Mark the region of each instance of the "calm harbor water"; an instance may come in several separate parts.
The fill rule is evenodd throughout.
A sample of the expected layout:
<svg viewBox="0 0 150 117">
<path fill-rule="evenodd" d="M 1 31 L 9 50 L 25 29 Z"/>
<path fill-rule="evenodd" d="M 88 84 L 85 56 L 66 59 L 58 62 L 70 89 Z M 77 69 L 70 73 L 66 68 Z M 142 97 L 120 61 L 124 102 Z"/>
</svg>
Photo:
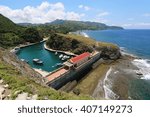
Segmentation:
<svg viewBox="0 0 150 117">
<path fill-rule="evenodd" d="M 143 59 L 137 59 L 132 62 L 139 68 L 143 75 L 140 79 L 133 80 L 129 81 L 129 94 L 132 99 L 137 99 L 150 100 L 150 30 L 105 30 L 101 31 L 99 30 L 97 31 L 84 31 L 86 37 L 87 36 L 88 36 L 99 41 L 109 42 L 114 43 L 118 45 L 128 53 L 134 55 L 138 56 Z"/>
<path fill-rule="evenodd" d="M 44 49 L 44 42 L 43 42 L 35 45 L 34 45 L 23 48 L 18 52 L 20 53 L 17 53 L 17 54 L 20 59 L 24 59 L 28 61 L 29 61 L 29 65 L 31 65 L 31 67 L 40 69 L 50 72 L 60 67 L 56 66 L 57 63 L 61 63 L 64 62 L 59 59 L 59 55 L 56 56 L 55 53 L 49 51 Z M 43 61 L 45 63 L 42 65 L 37 65 L 32 62 L 32 60 L 35 58 L 37 58 Z"/>
</svg>

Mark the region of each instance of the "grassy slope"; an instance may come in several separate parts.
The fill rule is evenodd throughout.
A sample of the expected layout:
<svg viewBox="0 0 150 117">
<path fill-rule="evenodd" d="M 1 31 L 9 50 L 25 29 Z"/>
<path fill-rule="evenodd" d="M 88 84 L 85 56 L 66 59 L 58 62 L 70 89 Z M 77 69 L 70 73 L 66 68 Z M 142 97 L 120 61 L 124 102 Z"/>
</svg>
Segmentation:
<svg viewBox="0 0 150 117">
<path fill-rule="evenodd" d="M 84 79 L 80 82 L 79 83 L 76 88 L 77 89 L 79 89 L 81 94 L 92 95 L 93 92 L 96 86 L 98 85 L 99 81 L 100 80 L 104 80 L 101 78 L 103 78 L 109 68 L 109 65 L 103 64 L 101 65 L 100 65 L 95 69 L 93 70 L 83 78 Z"/>
<path fill-rule="evenodd" d="M 69 38 L 74 39 L 75 39 L 84 43 L 88 45 L 97 45 L 101 47 L 108 47 L 116 49 L 118 48 L 118 46 L 114 44 L 110 43 L 101 42 L 97 42 L 93 39 L 92 38 L 84 37 L 79 35 L 73 34 L 66 34 L 68 35 L 62 34 L 58 34 L 65 37 L 68 39 L 71 39 Z"/>
<path fill-rule="evenodd" d="M 32 80 L 31 80 L 27 77 L 26 76 L 22 76 L 20 72 L 16 69 L 14 69 L 14 67 L 5 63 L 5 62 L 1 60 L 1 57 L 0 59 L 0 79 L 3 79 L 6 84 L 9 84 L 9 88 L 10 88 L 12 95 L 11 93 L 11 98 L 14 99 L 18 95 L 15 95 L 15 93 L 16 91 L 27 92 L 30 94 L 38 94 L 38 98 L 41 99 L 45 99 L 45 97 L 49 99 L 56 100 L 75 99 L 91 99 L 90 97 L 82 96 L 77 96 L 73 94 L 69 93 L 70 94 L 66 93 L 57 91 L 51 88 L 42 86 L 36 83 Z M 0 58 L 1 56 L 1 51 L 0 53 Z"/>
<path fill-rule="evenodd" d="M 22 28 L 24 27 L 22 27 L 18 25 L 17 25 L 9 19 L 4 16 L 0 14 L 0 32 L 16 32 L 16 30 L 24 29 Z"/>
</svg>

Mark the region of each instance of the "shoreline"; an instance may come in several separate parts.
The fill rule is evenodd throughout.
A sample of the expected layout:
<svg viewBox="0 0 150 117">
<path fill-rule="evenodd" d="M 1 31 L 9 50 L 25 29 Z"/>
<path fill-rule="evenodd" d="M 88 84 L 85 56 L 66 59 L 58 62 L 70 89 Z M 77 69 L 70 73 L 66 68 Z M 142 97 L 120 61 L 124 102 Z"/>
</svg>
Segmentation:
<svg viewBox="0 0 150 117">
<path fill-rule="evenodd" d="M 44 47 L 45 49 L 51 52 L 56 52 L 68 55 L 73 56 L 78 56 L 75 54 L 70 52 L 57 50 L 52 49 L 47 47 L 46 43 L 45 42 Z"/>
<path fill-rule="evenodd" d="M 42 75 L 42 77 L 46 77 L 47 75 L 51 73 L 52 72 L 48 72 L 41 69 L 35 68 L 33 68 L 35 71 Z"/>
</svg>

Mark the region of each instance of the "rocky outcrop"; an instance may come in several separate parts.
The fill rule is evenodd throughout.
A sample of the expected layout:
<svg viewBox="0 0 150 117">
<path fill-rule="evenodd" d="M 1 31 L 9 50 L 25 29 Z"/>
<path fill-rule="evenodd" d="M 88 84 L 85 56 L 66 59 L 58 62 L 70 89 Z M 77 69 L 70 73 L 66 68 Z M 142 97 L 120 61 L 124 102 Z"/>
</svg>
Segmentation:
<svg viewBox="0 0 150 117">
<path fill-rule="evenodd" d="M 120 58 L 121 56 L 120 49 L 118 47 L 112 48 L 114 47 L 104 47 L 97 50 L 101 51 L 101 56 L 103 59 L 107 59 L 116 60 Z"/>
</svg>

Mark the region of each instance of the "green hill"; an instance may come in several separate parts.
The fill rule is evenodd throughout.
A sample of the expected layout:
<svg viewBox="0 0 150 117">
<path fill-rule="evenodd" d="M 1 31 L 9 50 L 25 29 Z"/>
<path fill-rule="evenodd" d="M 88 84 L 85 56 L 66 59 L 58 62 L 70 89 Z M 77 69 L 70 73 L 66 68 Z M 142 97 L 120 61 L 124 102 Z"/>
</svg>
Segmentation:
<svg viewBox="0 0 150 117">
<path fill-rule="evenodd" d="M 31 28 L 22 27 L 22 26 L 16 24 L 9 19 L 4 16 L 1 13 L 0 15 L 0 46 L 6 48 L 27 42 L 37 42 L 42 40 L 41 36 L 40 36 L 38 31 L 34 28 L 31 27 Z"/>
<path fill-rule="evenodd" d="M 16 31 L 20 30 L 24 28 L 16 24 L 6 17 L 1 14 L 0 15 L 0 33 L 11 32 L 18 32 Z"/>
<path fill-rule="evenodd" d="M 84 21 L 80 21 L 66 20 L 58 20 L 58 19 L 50 23 L 46 23 L 48 24 L 55 25 L 65 25 L 63 26 L 67 25 L 71 27 L 69 28 L 73 27 L 78 29 L 79 30 L 98 30 L 113 29 L 124 29 L 122 27 L 114 26 L 109 26 L 103 23 L 96 22 Z"/>
</svg>

